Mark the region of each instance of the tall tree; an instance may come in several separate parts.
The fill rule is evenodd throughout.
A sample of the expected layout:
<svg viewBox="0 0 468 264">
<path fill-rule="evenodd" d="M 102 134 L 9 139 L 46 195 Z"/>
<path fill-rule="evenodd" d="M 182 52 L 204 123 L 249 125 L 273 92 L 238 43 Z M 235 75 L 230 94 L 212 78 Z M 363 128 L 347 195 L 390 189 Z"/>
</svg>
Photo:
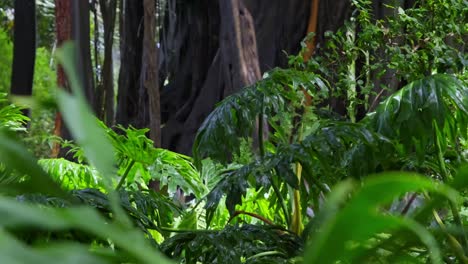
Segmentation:
<svg viewBox="0 0 468 264">
<path fill-rule="evenodd" d="M 83 86 L 84 93 L 89 104 L 95 108 L 96 103 L 95 98 L 94 80 L 91 60 L 90 39 L 90 5 L 88 1 L 72 1 L 72 38 L 75 42 L 77 46 L 76 54 L 75 55 L 77 59 L 77 63 L 76 67 Z"/>
<path fill-rule="evenodd" d="M 159 70 L 161 97 L 162 146 L 189 155 L 195 133 L 205 118 L 220 100 L 244 86 L 252 83 L 259 79 L 262 73 L 278 66 L 282 67 L 287 66 L 287 54 L 296 54 L 299 50 L 301 41 L 308 32 L 315 31 L 316 36 L 308 49 L 320 54 L 325 38 L 325 32 L 338 30 L 352 13 L 351 1 L 347 0 L 276 0 L 266 1 L 250 0 L 188 1 L 166 0 L 163 23 L 160 35 Z M 149 122 L 148 103 L 142 96 L 149 90 L 141 88 L 142 81 L 139 77 L 142 49 L 141 41 L 142 23 L 141 3 L 123 1 L 123 11 L 126 15 L 122 20 L 121 30 L 122 42 L 122 65 L 119 82 L 119 97 L 117 122 L 142 127 Z M 330 103 L 334 110 L 345 115 L 347 110 L 345 100 L 341 98 L 332 98 Z M 377 3 L 387 3 L 383 0 L 373 0 Z"/>
<path fill-rule="evenodd" d="M 93 74 L 91 65 L 90 44 L 89 4 L 87 1 L 55 0 L 55 11 L 57 38 L 57 46 L 61 46 L 65 42 L 71 40 L 75 40 L 77 48 L 74 55 L 76 59 L 76 67 L 80 81 L 88 102 L 92 105 L 94 104 L 94 89 Z M 54 134 L 65 139 L 70 139 L 71 137 L 69 132 L 63 124 L 62 115 L 58 112 L 56 116 Z M 69 85 L 62 67 L 59 64 L 57 76 L 57 82 L 58 86 L 69 91 Z M 61 149 L 59 144 L 55 144 L 52 151 L 52 156 L 67 156 L 67 150 Z"/>
<path fill-rule="evenodd" d="M 97 103 L 97 115 L 108 125 L 112 125 L 114 118 L 114 91 L 113 68 L 113 54 L 112 54 L 114 39 L 114 31 L 117 7 L 117 0 L 99 0 L 100 11 L 102 15 L 104 31 L 104 60 L 101 76 L 103 91 L 98 94 L 102 94 Z"/>
<path fill-rule="evenodd" d="M 150 137 L 153 141 L 156 147 L 161 147 L 161 129 L 160 100 L 158 72 L 158 57 L 156 43 L 156 15 L 155 0 L 144 0 L 144 30 L 143 51 L 142 80 L 147 92 L 149 101 Z"/>
<path fill-rule="evenodd" d="M 32 95 L 33 78 L 36 49 L 36 5 L 34 0 L 16 0 L 14 3 L 14 34 L 13 59 L 11 83 L 11 93 L 15 95 Z"/>
<path fill-rule="evenodd" d="M 143 20 L 143 1 L 122 0 L 120 8 L 120 48 L 121 64 L 118 83 L 118 93 L 116 119 L 116 123 L 126 125 L 131 125 L 135 127 L 143 127 L 147 126 L 148 114 L 148 102 L 146 96 L 146 92 L 141 82 L 141 73 L 144 29 Z"/>
<path fill-rule="evenodd" d="M 72 4 L 70 0 L 55 0 L 55 16 L 56 20 L 57 42 L 58 47 L 66 41 L 71 39 L 72 33 Z M 69 137 L 69 133 L 63 124 L 63 121 L 60 112 L 57 112 L 55 119 L 54 135 L 60 136 L 64 138 Z M 69 89 L 63 69 L 60 65 L 58 65 L 57 72 L 57 86 L 68 90 Z M 51 155 L 52 157 L 56 157 L 60 155 L 60 145 L 57 143 L 55 143 Z"/>
</svg>

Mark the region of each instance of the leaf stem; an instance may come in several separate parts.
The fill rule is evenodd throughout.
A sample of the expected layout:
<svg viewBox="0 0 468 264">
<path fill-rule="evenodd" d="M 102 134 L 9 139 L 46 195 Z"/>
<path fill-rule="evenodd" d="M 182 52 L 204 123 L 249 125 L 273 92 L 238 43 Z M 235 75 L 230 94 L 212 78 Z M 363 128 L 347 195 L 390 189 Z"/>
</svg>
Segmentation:
<svg viewBox="0 0 468 264">
<path fill-rule="evenodd" d="M 263 158 L 265 154 L 264 147 L 263 128 L 264 119 L 263 118 L 264 108 L 263 110 L 264 104 L 263 99 L 262 97 L 261 106 L 261 110 L 258 116 L 258 135 L 259 145 L 260 157 Z"/>
<path fill-rule="evenodd" d="M 125 171 L 118 184 L 116 188 L 116 191 L 118 191 L 121 187 L 125 181 L 131 169 L 135 163 L 135 160 L 132 160 Z"/>
<path fill-rule="evenodd" d="M 188 232 L 195 233 L 213 233 L 218 232 L 221 230 L 216 230 L 198 229 L 182 229 L 167 227 L 160 227 L 160 230 L 169 232 L 180 233 L 190 233 Z"/>
<path fill-rule="evenodd" d="M 444 157 L 441 146 L 440 141 L 439 134 L 439 129 L 435 121 L 433 121 L 433 125 L 435 133 L 434 134 L 434 138 L 436 146 L 439 166 L 442 179 L 446 182 L 449 178 L 449 174 L 446 168 L 445 163 Z M 464 244 L 464 248 L 465 254 L 468 254 L 468 237 L 464 229 L 463 222 L 459 213 L 457 209 L 456 203 L 452 201 L 449 201 L 450 207 L 454 220 L 459 227 L 461 229 L 462 233 L 459 238 Z"/>
<path fill-rule="evenodd" d="M 280 255 L 285 255 L 284 253 L 277 251 L 265 251 L 267 252 L 262 252 L 249 257 L 249 258 L 246 259 L 246 261 L 253 260 L 251 259 L 263 257 L 265 256 Z"/>
<path fill-rule="evenodd" d="M 250 212 L 244 211 L 235 211 L 233 215 L 230 218 L 227 223 L 229 223 L 236 217 L 243 214 L 246 215 L 253 217 L 260 220 L 265 223 L 269 225 L 275 225 L 272 221 L 258 214 Z"/>
</svg>

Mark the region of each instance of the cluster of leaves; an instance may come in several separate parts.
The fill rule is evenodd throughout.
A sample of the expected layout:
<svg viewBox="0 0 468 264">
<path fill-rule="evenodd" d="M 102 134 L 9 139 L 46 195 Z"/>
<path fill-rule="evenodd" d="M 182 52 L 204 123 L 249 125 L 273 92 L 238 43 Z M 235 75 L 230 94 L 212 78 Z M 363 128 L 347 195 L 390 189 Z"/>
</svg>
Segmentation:
<svg viewBox="0 0 468 264">
<path fill-rule="evenodd" d="M 436 138 L 444 139 L 443 149 L 456 147 L 458 138 L 466 138 L 466 132 L 468 112 L 466 108 L 468 96 L 466 86 L 452 77 L 444 75 L 436 75 L 410 84 L 384 101 L 376 111 L 358 123 L 330 121 L 321 121 L 314 124 L 316 128 L 301 142 L 279 145 L 275 151 L 235 171 L 229 171 L 209 195 L 207 206 L 209 210 L 215 207 L 223 194 L 227 194 L 227 206 L 231 214 L 249 185 L 249 176 L 255 177 L 251 180 L 257 188 L 263 187 L 269 189 L 275 175 L 295 189 L 299 187 L 298 179 L 291 164 L 299 161 L 304 169 L 304 180 L 320 187 L 323 183 L 330 184 L 347 177 L 360 177 L 379 171 L 393 169 L 401 169 L 401 159 L 414 153 L 423 155 L 434 151 Z M 225 123 L 220 117 L 228 111 L 236 115 L 236 110 L 231 108 L 229 100 L 227 105 L 222 105 L 214 111 L 208 119 L 213 120 L 208 126 L 202 126 L 200 135 L 213 135 L 213 138 L 222 138 L 223 132 L 238 129 L 237 123 Z M 208 144 L 196 146 L 211 157 L 222 162 L 226 160 L 226 153 L 216 150 L 211 152 L 213 145 Z M 235 151 L 238 145 L 223 144 L 222 148 L 231 148 Z M 440 135 L 434 135 L 437 127 Z M 242 129 L 250 129 L 246 125 Z M 223 130 L 216 129 L 223 126 Z M 324 189 L 319 187 L 319 192 Z M 219 120 L 217 125 L 215 120 Z"/>
<path fill-rule="evenodd" d="M 125 128 L 121 126 L 116 127 L 117 132 L 112 129 L 107 127 L 103 122 L 99 122 L 100 126 L 105 132 L 106 136 L 113 146 L 115 159 L 118 165 L 118 169 L 117 174 L 121 176 L 113 179 L 119 189 L 123 187 L 130 190 L 136 190 L 147 189 L 147 186 L 153 181 L 158 181 L 160 189 L 167 187 L 170 194 L 174 194 L 180 187 L 186 194 L 192 194 L 199 198 L 209 191 L 202 183 L 199 172 L 195 168 L 191 162 L 191 158 L 165 149 L 155 148 L 153 142 L 146 136 L 148 129 Z M 86 157 L 83 148 L 71 142 L 65 142 L 63 145 L 71 148 L 74 157 L 80 164 L 70 162 L 74 168 L 67 171 L 72 173 L 70 180 L 79 180 L 84 187 L 94 187 L 103 188 L 103 183 L 97 175 L 93 172 L 91 167 L 81 164 L 89 162 Z M 52 175 L 61 175 L 61 182 L 63 182 L 63 177 L 68 173 L 64 170 L 67 166 L 61 166 L 62 171 L 57 174 L 52 172 Z M 80 168 L 84 168 L 87 173 L 84 178 Z M 50 162 L 59 162 L 55 159 Z M 52 168 L 57 168 L 57 166 L 52 166 Z M 79 186 L 74 186 L 73 189 Z"/>
<path fill-rule="evenodd" d="M 2 219 L 2 262 L 15 263 L 24 263 L 32 260 L 36 263 L 75 263 L 76 259 L 90 263 L 106 263 L 118 261 L 149 263 L 168 263 L 167 259 L 157 252 L 142 232 L 135 228 L 135 224 L 128 216 L 138 217 L 140 225 L 154 223 L 153 221 L 140 221 L 160 212 L 153 209 L 159 207 L 169 213 L 168 207 L 161 204 L 148 203 L 149 199 L 130 196 L 126 199 L 120 199 L 120 195 L 113 188 L 111 179 L 115 173 L 114 152 L 111 144 L 93 117 L 90 110 L 86 105 L 77 76 L 73 72 L 72 51 L 70 46 L 66 45 L 59 55 L 63 66 L 68 73 L 74 96 L 63 91 L 59 92 L 59 107 L 65 114 L 65 120 L 71 128 L 75 137 L 83 149 L 88 161 L 102 176 L 107 196 L 95 191 L 82 191 L 73 198 L 66 192 L 43 171 L 33 156 L 10 135 L 2 130 L 0 134 L 0 161 L 10 171 L 22 176 L 21 182 L 2 185 L 2 190 L 19 193 L 39 193 L 73 201 L 73 205 L 81 204 L 75 201 L 79 196 L 94 207 L 75 206 L 64 208 L 44 208 L 15 201 L 2 195 L 0 199 L 2 215 L 7 216 Z M 20 241 L 21 235 L 15 236 L 13 231 L 32 229 L 48 231 L 82 232 L 100 239 L 92 251 L 75 240 L 59 244 L 51 243 L 46 246 L 27 245 L 27 241 Z M 107 211 L 107 215 L 112 214 L 110 219 L 97 212 L 96 208 Z M 133 210 L 133 204 L 142 211 L 146 209 L 144 219 L 139 211 Z M 132 211 L 127 214 L 124 208 Z"/>
<path fill-rule="evenodd" d="M 330 96 L 346 103 L 346 109 L 338 109 L 341 113 L 346 112 L 351 120 L 362 117 L 365 113 L 373 111 L 381 99 L 401 88 L 402 84 L 406 84 L 436 73 L 449 73 L 456 74 L 458 78 L 466 80 L 467 57 L 466 52 L 466 38 L 467 32 L 466 21 L 461 21 L 456 18 L 467 17 L 466 1 L 460 0 L 440 0 L 418 1 L 412 8 L 402 9 L 403 2 L 395 1 L 389 4 L 378 7 L 386 10 L 387 15 L 379 18 L 374 9 L 376 5 L 371 0 L 352 0 L 354 11 L 350 20 L 345 22 L 344 26 L 336 32 L 325 32 L 325 43 L 307 63 L 294 56 L 290 60 L 296 67 L 317 73 L 329 82 L 335 84 L 330 89 Z M 343 108 L 339 105 L 334 108 Z"/>
<path fill-rule="evenodd" d="M 259 197 L 268 197 L 270 209 L 275 213 L 268 218 L 299 233 L 297 215 L 308 224 L 307 229 L 318 230 L 311 242 L 307 263 L 333 263 L 337 261 L 410 261 L 431 259 L 435 263 L 454 257 L 465 262 L 468 242 L 464 233 L 465 220 L 460 217 L 460 198 L 455 198 L 453 190 L 443 194 L 449 200 L 452 216 L 441 219 L 435 212 L 437 224 L 443 231 L 432 228 L 427 233 L 430 209 L 440 208 L 438 195 L 428 198 L 427 206 L 408 219 L 393 215 L 381 215 L 382 208 L 407 192 L 423 190 L 439 192 L 431 180 L 402 173 L 363 182 L 362 190 L 348 180 L 331 193 L 324 205 L 323 198 L 330 186 L 349 178 L 360 179 L 369 174 L 392 170 L 416 171 L 434 179 L 449 182 L 460 166 L 466 162 L 466 144 L 468 121 L 468 90 L 466 86 L 463 53 L 460 49 L 462 28 L 453 28 L 456 40 L 448 41 L 440 34 L 446 31 L 433 31 L 434 25 L 421 18 L 422 13 L 441 19 L 454 13 L 467 11 L 458 2 L 453 5 L 454 9 L 439 15 L 433 8 L 437 1 L 424 1 L 419 8 L 406 12 L 400 9 L 397 15 L 386 21 L 371 22 L 369 1 L 354 1 L 359 12 L 339 33 L 330 35 L 331 40 L 319 55 L 305 64 L 299 56 L 290 58 L 294 68 L 286 70 L 275 69 L 257 84 L 227 98 L 208 117 L 199 130 L 194 146 L 194 154 L 197 166 L 205 156 L 225 164 L 230 163 L 240 152 L 243 142 L 251 142 L 252 135 L 257 134 L 258 152 L 244 166 L 223 172 L 222 178 L 209 194 L 205 205 L 208 224 L 216 216 L 219 203 L 223 200 L 232 218 L 244 213 L 244 199 L 254 192 Z M 380 99 L 380 94 L 375 97 L 371 92 L 376 84 L 383 86 L 388 83 L 377 79 L 396 70 L 397 81 L 409 83 L 378 105 L 371 102 L 370 96 Z M 417 48 L 419 58 L 407 55 L 413 38 L 412 34 L 427 34 L 444 40 Z M 349 120 L 336 120 L 331 98 L 348 99 L 347 115 Z M 391 42 L 388 46 L 386 40 L 396 37 L 397 33 L 408 29 L 408 43 Z M 359 106 L 371 112 L 359 121 L 355 114 Z M 303 108 L 306 92 L 314 98 L 314 106 Z M 351 231 L 348 224 L 358 218 L 361 227 Z M 414 201 L 410 199 L 399 213 L 405 214 Z M 265 120 L 268 124 L 270 138 L 264 138 Z M 412 31 L 410 23 L 421 21 L 417 30 Z M 362 69 L 356 69 L 356 61 L 366 61 Z M 254 216 L 260 207 L 250 206 L 254 211 L 246 213 Z M 453 234 L 445 227 L 446 223 L 453 224 Z M 434 236 L 445 241 L 437 246 Z M 338 247 L 332 242 L 337 239 L 343 244 Z M 450 27 L 455 22 L 451 22 L 438 28 Z M 440 49 L 451 51 L 446 53 L 433 52 Z M 464 189 L 466 184 L 459 184 L 456 189 Z M 380 200 L 377 194 L 389 193 Z M 403 228 L 412 231 L 411 235 L 405 234 Z M 185 244 L 184 249 L 190 252 L 190 244 Z M 350 205 L 342 205 L 351 196 Z M 362 30 L 355 31 L 357 21 Z M 420 252 L 410 252 L 413 246 Z M 421 239 L 415 244 L 415 235 Z M 385 232 L 383 237 L 374 234 Z M 307 75 L 303 69 L 312 70 Z M 428 53 L 432 55 L 421 61 Z M 421 65 L 430 65 L 422 70 Z M 392 184 L 401 185 L 392 189 Z M 314 222 L 309 217 L 315 215 Z M 454 62 L 449 65 L 442 62 Z"/>
<path fill-rule="evenodd" d="M 0 93 L 0 126 L 8 129 L 14 131 L 26 131 L 24 126 L 30 119 L 24 115 L 22 111 L 24 108 L 11 103 L 9 101 L 7 98 L 7 94 L 3 93 Z"/>
<path fill-rule="evenodd" d="M 314 92 L 318 100 L 327 96 L 328 86 L 317 75 L 293 69 L 274 69 L 255 85 L 243 89 L 239 92 L 224 99 L 214 112 L 207 117 L 201 126 L 194 143 L 193 152 L 197 166 L 200 166 L 201 157 L 212 156 L 224 163 L 228 162 L 232 154 L 239 155 L 242 144 L 240 138 L 246 138 L 252 135 L 257 117 L 261 120 L 275 118 L 275 122 L 270 122 L 270 125 L 277 129 L 275 138 L 283 142 L 288 142 L 291 135 L 287 128 L 294 126 L 290 119 L 304 114 L 302 107 L 304 98 L 301 88 L 313 91 L 319 89 L 319 93 Z"/>
<path fill-rule="evenodd" d="M 245 224 L 241 226 L 234 225 L 228 226 L 222 230 L 201 230 L 197 232 L 187 232 L 181 233 L 165 241 L 161 249 L 165 253 L 174 258 L 183 258 L 186 263 L 238 263 L 242 260 L 243 263 L 289 263 L 289 259 L 296 257 L 302 253 L 303 243 L 300 238 L 278 227 L 265 227 L 261 226 Z"/>
</svg>

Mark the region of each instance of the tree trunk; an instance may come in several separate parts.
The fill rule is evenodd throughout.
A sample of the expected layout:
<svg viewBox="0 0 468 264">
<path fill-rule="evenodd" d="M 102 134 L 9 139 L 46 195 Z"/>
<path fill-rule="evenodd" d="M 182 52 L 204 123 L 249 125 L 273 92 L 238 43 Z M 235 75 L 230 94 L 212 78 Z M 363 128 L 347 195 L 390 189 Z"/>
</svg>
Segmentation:
<svg viewBox="0 0 468 264">
<path fill-rule="evenodd" d="M 75 65 L 82 88 L 89 103 L 94 106 L 94 88 L 93 73 L 91 64 L 90 43 L 89 14 L 89 3 L 85 1 L 55 0 L 56 29 L 57 31 L 57 46 L 61 46 L 66 41 L 74 39 L 77 47 L 74 55 L 76 58 L 76 65 Z M 71 135 L 67 128 L 63 125 L 63 121 L 59 112 L 56 114 L 54 134 L 64 139 L 71 139 Z M 69 91 L 70 88 L 62 67 L 58 65 L 57 82 L 58 86 Z M 54 157 L 60 156 L 72 159 L 68 154 L 68 150 L 60 148 L 60 144 L 55 144 L 53 148 L 51 156 Z"/>
<path fill-rule="evenodd" d="M 161 36 L 161 82 L 167 81 L 161 92 L 161 111 L 164 124 L 162 143 L 163 147 L 187 154 L 191 154 L 191 146 L 198 128 L 217 103 L 227 95 L 258 79 L 261 73 L 278 66 L 286 66 L 287 60 L 285 53 L 294 54 L 300 50 L 300 42 L 305 35 L 310 8 L 310 0 L 281 0 L 261 1 L 257 0 L 219 1 L 202 0 L 198 1 L 184 1 L 168 0 L 164 24 Z M 229 5 L 238 9 L 240 30 L 242 34 L 236 33 L 236 24 L 231 24 L 232 32 L 227 31 L 229 15 L 233 20 L 236 11 L 228 9 Z M 258 67 L 254 61 L 255 52 L 259 58 Z M 227 43 L 225 34 L 234 41 Z M 241 51 L 234 51 L 235 47 L 242 47 Z M 243 28 L 251 24 L 250 28 Z M 233 78 L 234 74 L 240 78 Z"/>
<path fill-rule="evenodd" d="M 71 39 L 72 35 L 72 4 L 70 0 L 55 0 L 55 14 L 56 20 L 57 42 L 57 46 L 61 46 L 64 42 Z M 63 124 L 63 121 L 60 112 L 57 112 L 55 119 L 54 135 L 67 139 L 71 138 L 70 137 L 70 133 Z M 57 73 L 57 86 L 69 91 L 70 89 L 67 81 L 62 67 L 58 64 Z M 55 143 L 53 147 L 51 155 L 52 157 L 63 156 L 63 150 L 62 152 L 59 143 Z"/>
<path fill-rule="evenodd" d="M 113 57 L 112 51 L 113 49 L 113 40 L 116 14 L 117 0 L 100 0 L 99 3 L 104 25 L 104 58 L 101 81 L 103 86 L 102 97 L 97 103 L 99 111 L 97 111 L 98 116 L 109 126 L 113 125 L 114 117 L 114 102 Z"/>
<path fill-rule="evenodd" d="M 76 51 L 77 65 L 76 65 L 78 74 L 81 81 L 82 88 L 88 102 L 94 110 L 96 104 L 95 97 L 94 80 L 91 60 L 90 39 L 90 10 L 88 1 L 72 1 L 73 4 L 72 9 L 72 39 L 75 41 L 77 49 Z"/>
<path fill-rule="evenodd" d="M 155 147 L 161 147 L 161 131 L 160 98 L 159 89 L 158 66 L 158 58 L 155 35 L 156 29 L 156 15 L 155 0 L 144 0 L 144 29 L 143 52 L 142 79 L 145 87 L 148 94 L 149 100 L 150 136 L 154 143 Z"/>
<path fill-rule="evenodd" d="M 233 93 L 246 86 L 251 85 L 258 81 L 261 77 L 257 53 L 257 49 L 255 31 L 253 20 L 249 12 L 243 4 L 241 0 L 220 0 L 220 14 L 221 18 L 220 43 L 221 59 L 223 67 L 225 81 L 224 96 L 225 97 Z"/>
<path fill-rule="evenodd" d="M 351 15 L 352 11 L 351 5 L 351 1 L 347 0 L 321 0 L 319 6 L 318 16 L 317 41 L 320 47 L 325 41 L 325 32 L 329 31 L 336 32 L 339 28 L 343 26 L 345 20 L 349 19 Z"/>
<path fill-rule="evenodd" d="M 28 96 L 32 94 L 33 79 L 36 49 L 36 23 L 35 0 L 16 0 L 14 3 L 14 8 L 15 12 L 14 17 L 14 33 L 13 60 L 10 92 L 14 95 L 26 95 Z"/>
<path fill-rule="evenodd" d="M 385 67 L 385 73 L 380 77 L 380 72 L 382 69 L 372 72 L 373 76 L 374 92 L 377 96 L 370 96 L 370 111 L 373 111 L 378 105 L 378 103 L 390 94 L 394 93 L 398 89 L 399 81 L 396 75 L 396 70 Z M 404 1 L 386 0 L 379 0 L 373 2 L 373 10 L 374 16 L 376 20 L 382 20 L 387 21 L 388 17 L 391 17 L 397 15 L 398 7 L 404 7 Z M 385 53 L 385 50 L 382 46 L 376 53 L 376 57 L 380 60 L 386 65 L 388 64 L 391 58 Z M 408 1 L 408 4 L 413 4 L 412 1 Z M 392 41 L 398 41 L 397 39 Z"/>
<path fill-rule="evenodd" d="M 142 63 L 143 37 L 144 28 L 143 21 L 143 1 L 122 0 L 120 11 L 120 35 L 121 41 L 120 45 L 121 59 L 121 65 L 119 75 L 119 81 L 116 119 L 116 123 L 124 125 L 131 125 L 135 127 L 140 128 L 147 126 L 148 114 L 148 102 L 146 96 L 146 92 L 140 80 Z"/>
</svg>

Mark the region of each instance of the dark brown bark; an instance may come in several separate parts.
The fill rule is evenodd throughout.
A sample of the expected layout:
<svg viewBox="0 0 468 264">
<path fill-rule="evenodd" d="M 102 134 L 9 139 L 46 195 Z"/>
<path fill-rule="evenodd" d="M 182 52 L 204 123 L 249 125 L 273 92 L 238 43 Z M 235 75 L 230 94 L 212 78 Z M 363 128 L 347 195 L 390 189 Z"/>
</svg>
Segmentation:
<svg viewBox="0 0 468 264">
<path fill-rule="evenodd" d="M 100 8 L 103 20 L 104 32 L 104 61 L 101 75 L 102 85 L 102 96 L 100 96 L 100 101 L 96 103 L 99 107 L 98 115 L 108 126 L 113 125 L 114 117 L 114 96 L 113 63 L 113 56 L 112 52 L 114 40 L 113 42 L 115 24 L 116 14 L 117 0 L 99 0 Z"/>
<path fill-rule="evenodd" d="M 319 47 L 323 46 L 325 39 L 325 32 L 329 31 L 336 32 L 339 28 L 343 26 L 345 20 L 349 19 L 351 15 L 352 11 L 351 5 L 351 1 L 347 0 L 321 0 L 319 6 L 318 17 L 317 40 Z"/>
<path fill-rule="evenodd" d="M 150 134 L 150 139 L 153 140 L 155 147 L 161 147 L 161 131 L 160 98 L 159 89 L 158 66 L 158 56 L 155 38 L 156 28 L 156 15 L 155 0 L 144 0 L 144 27 L 143 54 L 142 79 L 148 95 L 149 103 Z"/>
<path fill-rule="evenodd" d="M 57 46 L 61 46 L 64 42 L 72 38 L 72 8 L 70 0 L 55 0 L 55 12 L 56 20 L 57 42 Z M 67 89 L 68 85 L 62 68 L 60 66 L 58 67 L 57 82 L 58 86 Z"/>
<path fill-rule="evenodd" d="M 224 97 L 231 94 L 246 86 L 251 85 L 260 79 L 261 75 L 258 61 L 256 39 L 255 30 L 252 17 L 244 5 L 241 0 L 219 0 L 220 6 L 221 26 L 220 33 L 221 37 L 220 42 L 221 59 L 223 66 L 225 82 L 224 93 Z"/>
<path fill-rule="evenodd" d="M 55 16 L 56 20 L 57 42 L 57 46 L 61 46 L 64 42 L 72 38 L 72 4 L 70 0 L 55 0 Z M 62 118 L 60 113 L 58 112 L 55 118 L 55 122 L 54 135 L 67 139 L 70 139 L 70 134 L 64 125 Z M 57 69 L 57 85 L 62 88 L 66 90 L 70 90 L 67 80 L 62 67 L 59 65 Z M 52 150 L 51 156 L 54 157 L 60 156 L 64 156 L 64 151 L 60 149 L 60 144 L 55 143 Z"/>
<path fill-rule="evenodd" d="M 190 153 L 194 134 L 203 120 L 213 108 L 215 103 L 223 98 L 223 82 L 219 49 L 219 28 L 220 22 L 218 1 L 204 0 L 195 2 L 189 1 L 182 2 L 171 0 L 167 4 L 164 27 L 161 36 L 161 80 L 168 79 L 168 84 L 162 89 L 161 98 L 161 113 L 165 126 L 162 131 L 162 146 L 174 150 L 185 153 Z"/>
<path fill-rule="evenodd" d="M 263 73 L 275 67 L 287 67 L 287 54 L 294 55 L 298 53 L 300 49 L 300 43 L 306 35 L 311 6 L 311 0 L 273 0 L 269 1 L 263 0 L 243 0 L 247 8 L 250 12 L 254 20 L 256 37 L 261 71 Z"/>
<path fill-rule="evenodd" d="M 116 118 L 116 123 L 124 125 L 131 125 L 140 128 L 147 126 L 148 114 L 148 102 L 146 96 L 146 92 L 140 81 L 142 63 L 143 37 L 144 28 L 143 21 L 143 1 L 135 1 L 123 0 L 120 9 L 120 40 L 121 64 L 119 76 L 119 81 Z"/>
<path fill-rule="evenodd" d="M 86 1 L 56 0 L 55 3 L 56 26 L 57 34 L 57 44 L 59 47 L 65 42 L 73 39 L 76 44 L 75 56 L 74 60 L 79 80 L 88 102 L 92 105 L 94 104 L 94 88 L 93 73 L 91 64 L 89 20 L 89 3 Z M 64 124 L 60 113 L 57 113 L 55 120 L 54 136 L 55 135 L 67 140 L 71 139 L 70 133 Z M 67 79 L 61 66 L 59 64 L 57 76 L 57 82 L 58 86 L 66 90 L 70 90 Z M 67 149 L 61 149 L 59 144 L 55 144 L 52 151 L 51 157 L 61 156 L 72 159 L 69 155 Z"/>
</svg>

